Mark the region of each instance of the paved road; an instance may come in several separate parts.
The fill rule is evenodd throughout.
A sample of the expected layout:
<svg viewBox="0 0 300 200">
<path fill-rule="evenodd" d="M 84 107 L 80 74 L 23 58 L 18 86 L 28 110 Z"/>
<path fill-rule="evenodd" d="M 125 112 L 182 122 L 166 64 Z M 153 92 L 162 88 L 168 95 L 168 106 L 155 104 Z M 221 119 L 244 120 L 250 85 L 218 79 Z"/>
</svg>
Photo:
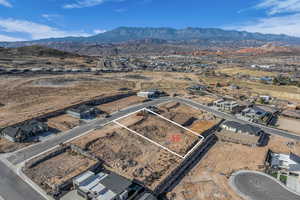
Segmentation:
<svg viewBox="0 0 300 200">
<path fill-rule="evenodd" d="M 250 122 L 239 119 L 238 119 L 234 116 L 220 112 L 211 108 L 187 99 L 179 98 L 174 98 L 178 101 L 192 106 L 212 113 L 221 118 L 223 118 L 227 120 L 234 121 L 238 122 L 242 124 L 250 124 L 254 126 L 256 126 L 260 128 L 265 132 L 270 134 L 277 135 L 292 139 L 300 141 L 300 135 L 296 135 L 296 134 L 281 130 L 269 127 L 255 123 Z"/>
<path fill-rule="evenodd" d="M 241 171 L 231 176 L 230 180 L 230 184 L 237 193 L 244 198 L 248 200 L 300 200 L 300 196 L 299 196 L 292 192 L 288 190 L 274 179 L 266 174 L 249 171 Z"/>
<path fill-rule="evenodd" d="M 20 178 L 11 170 L 3 163 L 0 160 L 0 199 L 9 200 L 44 200 L 44 199 L 41 195 L 36 192 Z"/>
<path fill-rule="evenodd" d="M 80 126 L 69 131 L 58 135 L 55 137 L 50 138 L 50 139 L 24 149 L 15 153 L 13 153 L 6 159 L 10 162 L 15 165 L 16 165 L 23 162 L 30 158 L 58 145 L 67 141 L 84 133 L 93 129 L 98 128 L 102 125 L 111 121 L 117 119 L 130 113 L 138 110 L 148 106 L 153 106 L 164 102 L 170 99 L 166 98 L 162 98 L 155 100 L 151 101 L 122 110 L 112 115 L 111 117 L 104 119 L 95 120 L 90 123 Z"/>
</svg>

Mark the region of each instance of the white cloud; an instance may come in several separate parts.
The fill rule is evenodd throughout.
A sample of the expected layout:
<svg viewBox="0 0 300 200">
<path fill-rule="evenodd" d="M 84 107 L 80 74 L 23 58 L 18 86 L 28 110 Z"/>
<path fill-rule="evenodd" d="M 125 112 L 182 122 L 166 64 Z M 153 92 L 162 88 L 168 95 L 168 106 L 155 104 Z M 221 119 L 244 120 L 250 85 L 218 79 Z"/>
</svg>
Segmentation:
<svg viewBox="0 0 300 200">
<path fill-rule="evenodd" d="M 125 1 L 123 0 L 76 0 L 75 3 L 67 4 L 63 5 L 63 8 L 67 9 L 82 8 L 91 7 L 99 5 L 105 2 L 111 1 L 120 2 Z"/>
<path fill-rule="evenodd" d="M 284 16 L 270 17 L 262 18 L 253 22 L 250 22 L 243 24 L 235 26 L 225 27 L 227 29 L 233 29 L 246 31 L 251 32 L 267 33 L 276 34 L 287 34 L 287 35 L 300 37 L 300 13 L 296 13 L 298 14 L 293 14 Z"/>
<path fill-rule="evenodd" d="M 55 14 L 42 14 L 42 17 L 48 20 L 49 21 L 55 20 L 57 18 L 61 17 L 61 15 Z"/>
<path fill-rule="evenodd" d="M 9 1 L 5 0 L 0 0 L 0 5 L 7 7 L 12 7 L 12 5 Z"/>
<path fill-rule="evenodd" d="M 284 13 L 291 13 L 300 12 L 300 0 L 262 0 L 262 2 L 261 2 L 255 6 L 255 8 L 260 9 L 267 9 L 267 13 L 268 15 L 272 15 Z"/>
<path fill-rule="evenodd" d="M 64 5 L 63 8 L 69 9 L 78 8 L 91 7 L 101 4 L 105 2 L 105 0 L 77 0 L 76 3 L 68 4 Z"/>
<path fill-rule="evenodd" d="M 25 39 L 13 37 L 8 36 L 4 35 L 1 35 L 0 33 L 0 42 L 11 42 L 20 41 L 24 41 Z"/>
<path fill-rule="evenodd" d="M 105 31 L 107 30 L 97 29 L 93 31 L 94 33 L 95 34 L 99 34 L 107 32 Z"/>
<path fill-rule="evenodd" d="M 8 19 L 0 19 L 0 30 L 4 32 L 13 33 L 19 33 L 28 34 L 30 38 L 36 40 L 36 39 L 53 38 L 61 37 L 74 36 L 87 36 L 91 35 L 81 31 L 66 31 L 62 30 L 46 25 L 24 20 L 19 20 L 10 18 Z"/>
</svg>

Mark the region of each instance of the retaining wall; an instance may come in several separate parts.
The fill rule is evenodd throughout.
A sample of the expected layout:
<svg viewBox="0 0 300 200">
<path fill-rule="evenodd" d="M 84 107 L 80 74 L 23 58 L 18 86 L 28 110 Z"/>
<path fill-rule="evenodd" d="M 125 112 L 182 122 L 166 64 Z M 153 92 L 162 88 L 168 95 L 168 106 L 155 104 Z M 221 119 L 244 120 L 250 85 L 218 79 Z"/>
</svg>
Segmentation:
<svg viewBox="0 0 300 200">
<path fill-rule="evenodd" d="M 154 190 L 154 193 L 160 196 L 164 195 L 167 192 L 183 177 L 184 177 L 186 173 L 190 170 L 193 165 L 201 159 L 211 146 L 217 141 L 217 137 L 213 134 L 206 138 L 200 146 L 196 149 L 187 157 L 186 157 L 184 161 L 166 177 Z"/>
</svg>

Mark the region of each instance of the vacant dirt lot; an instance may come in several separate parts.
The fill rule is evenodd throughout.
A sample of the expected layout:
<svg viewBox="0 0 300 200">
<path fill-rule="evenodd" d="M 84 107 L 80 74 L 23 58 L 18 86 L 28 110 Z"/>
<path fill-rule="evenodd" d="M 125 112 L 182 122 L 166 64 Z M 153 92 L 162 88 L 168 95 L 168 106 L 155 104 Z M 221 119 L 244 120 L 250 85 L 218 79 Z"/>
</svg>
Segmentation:
<svg viewBox="0 0 300 200">
<path fill-rule="evenodd" d="M 222 68 L 215 71 L 223 73 L 230 75 L 244 74 L 247 75 L 262 77 L 265 76 L 276 76 L 276 73 L 263 71 L 261 70 L 250 69 L 235 67 L 231 67 L 233 68 Z"/>
<path fill-rule="evenodd" d="M 33 143 L 15 143 L 11 142 L 8 140 L 4 138 L 0 138 L 0 154 L 2 153 L 6 153 L 15 151 L 30 145 Z"/>
<path fill-rule="evenodd" d="M 80 121 L 80 120 L 70 116 L 66 114 L 58 116 L 57 117 L 49 118 L 47 123 L 49 127 L 56 129 L 60 131 L 66 131 L 71 129 L 79 125 Z"/>
<path fill-rule="evenodd" d="M 128 126 L 131 130 L 133 130 L 147 138 L 161 145 L 182 156 L 185 156 L 199 141 L 199 137 L 196 135 L 166 120 L 147 111 L 143 111 L 136 113 L 118 121 L 119 123 L 124 124 L 128 119 L 133 118 L 142 118 L 135 123 Z"/>
<path fill-rule="evenodd" d="M 284 117 L 279 117 L 277 124 L 280 126 L 277 128 L 293 132 L 297 134 L 300 134 L 300 121 L 299 119 L 295 119 Z"/>
<path fill-rule="evenodd" d="M 63 183 L 71 178 L 77 176 L 95 164 L 96 164 L 96 161 L 87 158 L 75 153 L 68 149 L 66 152 L 58 155 L 35 166 L 34 167 L 25 169 L 24 172 L 28 177 L 47 191 L 54 185 Z"/>
<path fill-rule="evenodd" d="M 94 131 L 89 134 L 75 140 L 72 143 L 77 145 L 87 150 L 103 160 L 104 160 L 107 168 L 117 173 L 130 179 L 134 178 L 140 181 L 153 190 L 160 182 L 165 177 L 181 162 L 181 158 L 180 158 L 136 135 L 126 130 L 115 124 L 107 125 L 104 129 Z M 127 123 L 133 123 L 130 119 Z"/>
<path fill-rule="evenodd" d="M 264 163 L 266 153 L 268 149 L 278 152 L 285 153 L 292 151 L 299 155 L 300 153 L 300 144 L 294 141 L 275 136 L 272 135 L 268 146 L 261 148 L 253 148 L 242 145 L 223 142 L 218 142 L 199 163 L 176 187 L 173 191 L 168 194 L 169 199 L 184 200 L 242 200 L 230 187 L 228 183 L 228 178 L 232 172 L 243 169 L 258 170 L 262 170 L 262 166 Z M 294 146 L 288 146 L 287 142 L 294 142 Z"/>
<path fill-rule="evenodd" d="M 127 107 L 141 103 L 146 99 L 141 97 L 136 96 L 132 96 L 127 98 L 122 99 L 112 102 L 98 106 L 96 107 L 103 111 L 109 114 L 120 110 Z"/>
<path fill-rule="evenodd" d="M 5 126 L 9 125 L 56 110 L 94 98 L 92 97 L 110 96 L 114 94 L 120 93 L 119 89 L 124 87 L 129 88 L 135 88 L 135 83 L 131 81 L 121 80 L 110 78 L 101 78 L 101 76 L 85 75 L 58 75 L 56 76 L 32 77 L 0 77 L 0 86 L 1 90 L 0 97 L 0 102 L 5 104 L 5 106 L 0 108 L 0 126 Z M 57 83 L 59 87 L 52 85 Z"/>
<path fill-rule="evenodd" d="M 202 133 L 216 125 L 216 124 L 220 122 L 220 119 L 219 119 L 212 114 L 201 110 L 196 109 L 187 105 L 176 102 L 169 102 L 171 103 L 164 104 L 159 107 L 160 111 L 161 111 L 161 115 L 169 119 L 198 133 L 198 134 L 202 134 Z"/>
</svg>

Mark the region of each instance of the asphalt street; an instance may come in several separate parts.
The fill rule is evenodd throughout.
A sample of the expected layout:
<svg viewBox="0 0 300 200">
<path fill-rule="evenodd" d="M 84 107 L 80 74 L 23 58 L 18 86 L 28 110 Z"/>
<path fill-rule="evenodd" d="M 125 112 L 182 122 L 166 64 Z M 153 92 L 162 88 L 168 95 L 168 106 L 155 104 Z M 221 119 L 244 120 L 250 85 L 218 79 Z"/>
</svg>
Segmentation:
<svg viewBox="0 0 300 200">
<path fill-rule="evenodd" d="M 1 161 L 0 162 L 0 199 L 7 200 L 44 200 L 44 199 L 41 195 L 36 192 L 26 183 L 10 169 Z"/>
<path fill-rule="evenodd" d="M 230 181 L 232 186 L 240 195 L 241 196 L 246 198 L 244 199 L 259 200 L 300 200 L 300 196 L 297 195 L 284 188 L 284 187 L 275 180 L 266 175 L 260 173 L 248 171 L 244 171 L 246 172 L 239 172 L 235 174 L 231 177 L 231 181 Z"/>
</svg>

